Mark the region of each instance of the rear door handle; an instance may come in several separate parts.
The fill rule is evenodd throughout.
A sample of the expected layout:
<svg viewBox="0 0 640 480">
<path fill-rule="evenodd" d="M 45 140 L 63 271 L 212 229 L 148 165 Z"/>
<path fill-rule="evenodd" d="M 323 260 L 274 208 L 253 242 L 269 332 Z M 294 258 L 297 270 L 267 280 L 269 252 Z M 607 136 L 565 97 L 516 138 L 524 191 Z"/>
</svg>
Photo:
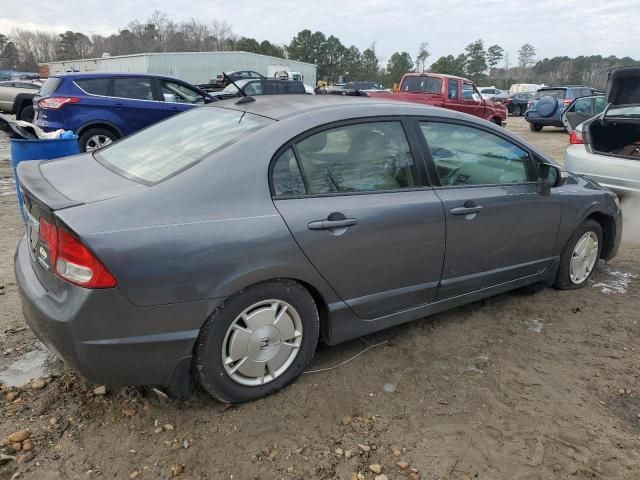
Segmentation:
<svg viewBox="0 0 640 480">
<path fill-rule="evenodd" d="M 352 218 L 346 218 L 348 219 L 334 220 L 323 220 L 310 222 L 308 225 L 308 230 L 328 230 L 336 228 L 341 228 L 354 226 L 357 224 L 357 220 Z"/>
<path fill-rule="evenodd" d="M 481 213 L 484 207 L 480 206 L 473 206 L 471 207 L 460 207 L 454 208 L 450 210 L 450 214 L 455 215 L 464 215 Z"/>
</svg>

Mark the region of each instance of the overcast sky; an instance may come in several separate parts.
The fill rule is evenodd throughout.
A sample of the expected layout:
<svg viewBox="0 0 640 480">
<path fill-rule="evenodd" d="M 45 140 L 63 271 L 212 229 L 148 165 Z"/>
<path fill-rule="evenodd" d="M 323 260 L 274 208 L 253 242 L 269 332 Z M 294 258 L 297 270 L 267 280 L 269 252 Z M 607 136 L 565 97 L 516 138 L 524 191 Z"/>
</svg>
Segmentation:
<svg viewBox="0 0 640 480">
<path fill-rule="evenodd" d="M 227 21 L 238 35 L 285 44 L 299 31 L 305 28 L 337 36 L 346 46 L 355 45 L 362 51 L 375 41 L 378 55 L 385 61 L 393 52 L 407 50 L 414 58 L 420 42 L 429 41 L 431 54 L 429 64 L 442 55 L 460 53 L 468 43 L 482 37 L 486 46 L 497 43 L 510 53 L 514 65 L 518 48 L 525 43 L 534 44 L 539 58 L 561 55 L 575 56 L 595 54 L 640 57 L 640 0 L 530 0 L 526 1 L 508 0 L 299 0 L 282 1 L 232 0 L 225 1 L 195 0 L 148 1 L 144 0 L 107 1 L 103 0 L 68 0 L 46 1 L 0 0 L 0 33 L 8 33 L 15 27 L 62 31 L 68 30 L 108 34 L 116 32 L 134 19 L 145 20 L 155 8 L 166 13 L 172 20 L 181 21 L 193 17 L 204 23 L 214 19 Z"/>
</svg>

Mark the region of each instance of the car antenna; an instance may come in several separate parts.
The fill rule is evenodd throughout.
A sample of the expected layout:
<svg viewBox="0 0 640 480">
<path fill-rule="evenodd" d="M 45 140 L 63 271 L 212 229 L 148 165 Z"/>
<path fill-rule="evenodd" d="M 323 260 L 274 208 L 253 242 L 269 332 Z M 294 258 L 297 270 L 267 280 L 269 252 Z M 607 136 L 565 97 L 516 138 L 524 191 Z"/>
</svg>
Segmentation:
<svg viewBox="0 0 640 480">
<path fill-rule="evenodd" d="M 244 97 L 235 102 L 236 106 L 237 105 L 253 102 L 255 101 L 255 98 L 246 94 L 243 89 L 241 89 L 224 71 L 223 73 L 223 77 L 227 79 L 230 83 L 232 83 L 241 94 Z"/>
</svg>

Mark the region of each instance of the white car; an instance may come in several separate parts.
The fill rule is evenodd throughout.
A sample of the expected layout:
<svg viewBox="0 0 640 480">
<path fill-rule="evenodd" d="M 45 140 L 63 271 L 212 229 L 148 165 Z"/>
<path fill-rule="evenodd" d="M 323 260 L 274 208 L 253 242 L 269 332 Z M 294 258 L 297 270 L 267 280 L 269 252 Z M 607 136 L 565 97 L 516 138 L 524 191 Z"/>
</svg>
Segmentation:
<svg viewBox="0 0 640 480">
<path fill-rule="evenodd" d="M 610 71 L 605 98 L 599 96 L 579 98 L 564 112 L 561 120 L 570 133 L 570 144 L 566 150 L 564 166 L 569 171 L 583 175 L 619 194 L 640 194 L 640 88 L 640 67 L 624 67 Z M 596 113 L 600 109 L 600 113 L 584 121 L 583 117 L 592 113 L 590 108 Z M 589 106 L 589 102 L 593 102 L 593 107 Z"/>
<path fill-rule="evenodd" d="M 494 98 L 494 97 L 503 93 L 503 91 L 498 89 L 494 87 L 482 87 L 477 89 L 481 95 L 484 100 L 490 100 Z"/>
</svg>

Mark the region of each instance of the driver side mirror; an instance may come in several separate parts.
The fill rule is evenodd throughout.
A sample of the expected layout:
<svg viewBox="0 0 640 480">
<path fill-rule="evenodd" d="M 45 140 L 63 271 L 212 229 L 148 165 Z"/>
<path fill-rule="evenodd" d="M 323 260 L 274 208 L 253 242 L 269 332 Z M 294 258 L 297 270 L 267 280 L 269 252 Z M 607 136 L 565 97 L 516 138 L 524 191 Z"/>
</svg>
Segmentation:
<svg viewBox="0 0 640 480">
<path fill-rule="evenodd" d="M 567 173 L 556 166 L 549 164 L 545 163 L 541 165 L 541 177 L 540 182 L 542 187 L 546 190 L 556 187 L 562 186 L 565 182 L 567 178 Z"/>
</svg>

